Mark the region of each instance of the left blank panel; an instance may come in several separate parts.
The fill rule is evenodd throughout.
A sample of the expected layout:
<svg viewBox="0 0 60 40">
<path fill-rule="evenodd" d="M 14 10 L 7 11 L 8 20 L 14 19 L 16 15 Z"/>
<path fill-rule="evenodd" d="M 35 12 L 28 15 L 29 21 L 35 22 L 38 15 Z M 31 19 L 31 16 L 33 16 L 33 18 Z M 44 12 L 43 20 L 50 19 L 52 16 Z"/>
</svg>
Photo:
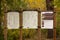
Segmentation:
<svg viewBox="0 0 60 40">
<path fill-rule="evenodd" d="M 18 29 L 19 27 L 19 12 L 8 12 L 7 15 L 7 28 L 10 29 Z"/>
</svg>

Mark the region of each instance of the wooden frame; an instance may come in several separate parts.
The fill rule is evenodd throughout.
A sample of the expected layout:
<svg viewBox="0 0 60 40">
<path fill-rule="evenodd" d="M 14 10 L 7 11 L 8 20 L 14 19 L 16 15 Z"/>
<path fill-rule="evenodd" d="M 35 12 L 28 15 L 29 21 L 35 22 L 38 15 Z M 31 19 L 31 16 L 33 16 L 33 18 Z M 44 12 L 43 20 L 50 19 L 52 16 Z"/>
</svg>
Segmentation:
<svg viewBox="0 0 60 40">
<path fill-rule="evenodd" d="M 20 25 L 20 29 L 19 27 L 20 31 L 19 34 L 20 32 L 20 36 L 19 40 L 23 40 L 22 37 L 22 33 L 23 21 L 23 13 L 21 12 L 26 11 L 38 11 L 38 27 L 37 25 L 38 29 L 37 32 L 38 30 L 38 40 L 41 40 L 41 13 L 39 8 L 38 10 L 36 9 L 37 10 L 33 9 L 35 10 L 29 9 L 28 10 L 24 10 L 16 11 L 15 9 L 15 12 L 19 12 L 19 15 L 20 19 L 19 17 L 20 23 L 19 21 Z M 12 12 L 10 11 L 5 11 L 4 16 L 4 40 L 7 40 L 7 18 L 6 20 L 7 16 L 7 12 Z M 54 23 L 53 36 L 53 40 L 56 40 L 56 21 L 55 17 L 56 19 L 56 14 L 54 12 L 54 19 L 53 17 L 54 22 L 52 23 Z"/>
<path fill-rule="evenodd" d="M 41 32 L 40 27 L 41 27 L 40 24 L 40 15 L 41 15 L 39 10 L 41 9 L 37 10 L 38 9 L 34 10 L 36 9 L 32 10 L 34 9 L 29 9 L 25 10 L 19 10 L 21 11 L 16 10 L 12 11 L 14 10 L 9 10 L 5 12 L 4 13 L 4 20 L 5 18 L 4 23 L 4 40 L 7 40 L 7 12 L 19 12 L 19 15 L 20 19 L 19 17 L 20 23 L 19 21 L 20 25 L 20 29 L 19 27 L 20 31 L 19 34 L 20 32 L 20 36 L 19 40 L 23 40 L 22 37 L 22 33 L 23 21 L 23 13 L 21 12 L 26 11 L 38 11 L 38 27 L 37 25 L 38 29 L 38 40 L 41 40 L 41 34 L 40 30 Z"/>
<path fill-rule="evenodd" d="M 54 24 L 53 33 L 53 40 L 57 40 L 56 37 L 56 13 L 54 11 L 53 19 L 54 21 L 53 26 Z"/>
<path fill-rule="evenodd" d="M 7 9 L 4 13 L 4 40 L 7 40 Z"/>
</svg>

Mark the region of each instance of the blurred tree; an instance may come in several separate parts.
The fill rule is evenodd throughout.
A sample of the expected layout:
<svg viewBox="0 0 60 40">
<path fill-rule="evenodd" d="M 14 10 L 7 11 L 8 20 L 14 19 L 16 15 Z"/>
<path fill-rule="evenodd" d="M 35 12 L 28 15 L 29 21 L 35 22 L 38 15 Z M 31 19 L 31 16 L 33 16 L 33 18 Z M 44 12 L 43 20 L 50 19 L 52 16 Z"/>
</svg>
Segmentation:
<svg viewBox="0 0 60 40">
<path fill-rule="evenodd" d="M 26 8 L 26 3 L 23 2 L 25 1 L 19 0 L 5 0 L 7 1 L 7 5 L 9 10 L 14 10 L 12 9 L 17 10 L 19 10 L 21 7 L 22 9 Z"/>
<path fill-rule="evenodd" d="M 25 0 L 25 4 L 26 3 L 28 8 L 35 9 L 36 7 L 36 9 L 40 8 L 42 10 L 46 10 L 46 0 Z"/>
<path fill-rule="evenodd" d="M 54 7 L 56 11 L 60 11 L 60 0 L 54 0 L 54 4 L 53 2 L 54 6 Z"/>
</svg>

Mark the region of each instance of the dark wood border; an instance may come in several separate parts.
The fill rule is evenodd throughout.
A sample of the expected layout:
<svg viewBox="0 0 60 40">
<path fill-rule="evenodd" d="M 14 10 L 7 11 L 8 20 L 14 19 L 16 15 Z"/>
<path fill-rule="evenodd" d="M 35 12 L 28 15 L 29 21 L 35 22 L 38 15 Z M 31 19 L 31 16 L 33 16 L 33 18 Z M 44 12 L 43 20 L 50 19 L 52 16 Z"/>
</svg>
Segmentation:
<svg viewBox="0 0 60 40">
<path fill-rule="evenodd" d="M 23 15 L 21 10 L 19 15 L 20 17 L 19 21 L 20 19 L 20 29 L 19 27 L 20 31 L 20 36 L 19 40 L 23 40 L 22 37 L 22 33 L 23 21 Z"/>
<path fill-rule="evenodd" d="M 4 40 L 7 40 L 7 14 L 5 10 L 4 17 Z"/>
<path fill-rule="evenodd" d="M 56 37 L 56 13 L 54 13 L 53 18 L 53 27 L 54 25 L 53 32 L 53 40 L 57 40 Z"/>
</svg>

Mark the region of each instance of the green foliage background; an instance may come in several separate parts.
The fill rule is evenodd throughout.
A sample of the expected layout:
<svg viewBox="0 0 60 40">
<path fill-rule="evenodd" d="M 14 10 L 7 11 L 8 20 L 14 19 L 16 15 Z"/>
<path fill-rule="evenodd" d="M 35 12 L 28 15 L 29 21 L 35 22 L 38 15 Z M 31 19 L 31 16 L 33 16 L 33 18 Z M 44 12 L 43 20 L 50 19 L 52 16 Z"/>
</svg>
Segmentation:
<svg viewBox="0 0 60 40">
<path fill-rule="evenodd" d="M 4 34 L 3 36 L 4 25 L 3 27 L 2 23 L 4 19 L 3 20 L 4 15 L 4 11 L 5 7 L 9 10 L 19 10 L 20 8 L 24 9 L 25 8 L 26 10 L 27 6 L 25 5 L 27 5 L 24 1 L 24 0 L 23 1 L 19 0 L 2 0 L 1 3 L 1 7 L 0 20 L 0 40 L 5 40 L 3 38 Z M 60 38 L 60 0 L 55 0 L 51 3 L 54 4 L 54 7 L 56 11 L 56 17 L 57 27 L 56 25 L 57 33 L 57 34 Z M 8 30 L 8 40 L 18 40 L 19 38 L 19 29 L 17 30 L 18 29 L 14 30 Z M 23 40 L 26 38 L 33 38 L 37 33 L 37 31 L 33 29 L 32 31 L 32 29 L 28 30 L 29 29 L 24 29 L 23 32 Z M 47 31 L 43 30 L 41 30 L 45 33 Z"/>
</svg>

